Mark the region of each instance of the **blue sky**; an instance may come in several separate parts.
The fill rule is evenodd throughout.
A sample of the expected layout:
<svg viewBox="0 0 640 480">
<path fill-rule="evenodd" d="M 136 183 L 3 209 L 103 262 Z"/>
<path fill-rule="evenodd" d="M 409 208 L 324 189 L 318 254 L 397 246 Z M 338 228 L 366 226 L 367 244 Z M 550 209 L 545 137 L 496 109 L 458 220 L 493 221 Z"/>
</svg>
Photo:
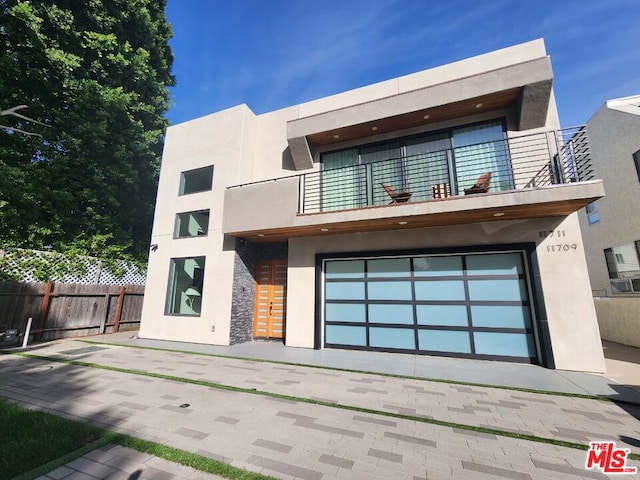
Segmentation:
<svg viewBox="0 0 640 480">
<path fill-rule="evenodd" d="M 178 123 L 243 103 L 259 114 L 451 62 L 542 37 L 553 62 L 554 88 L 562 125 L 572 126 L 584 123 L 608 99 L 640 94 L 640 0 L 341 0 L 168 0 L 167 16 L 175 37 L 170 41 L 175 57 L 174 68 L 177 84 L 172 90 L 173 105 L 167 114 L 172 124 Z"/>
</svg>

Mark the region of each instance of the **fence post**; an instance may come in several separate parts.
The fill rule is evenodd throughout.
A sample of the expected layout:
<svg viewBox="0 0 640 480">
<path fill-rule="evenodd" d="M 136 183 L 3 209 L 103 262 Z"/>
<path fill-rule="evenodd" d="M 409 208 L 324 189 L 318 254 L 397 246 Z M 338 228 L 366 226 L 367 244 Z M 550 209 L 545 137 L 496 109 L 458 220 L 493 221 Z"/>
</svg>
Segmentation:
<svg viewBox="0 0 640 480">
<path fill-rule="evenodd" d="M 41 339 L 43 335 L 42 331 L 45 327 L 47 314 L 48 312 L 51 295 L 53 287 L 53 283 L 50 281 L 48 281 L 45 286 L 44 296 L 41 303 L 37 328 L 38 332 L 38 338 Z"/>
<path fill-rule="evenodd" d="M 122 285 L 119 290 L 118 298 L 117 303 L 114 322 L 114 333 L 119 332 L 119 323 L 120 323 L 123 306 L 126 288 Z"/>
<path fill-rule="evenodd" d="M 32 323 L 32 317 L 29 317 L 27 323 L 26 329 L 25 329 L 22 347 L 23 349 L 27 347 L 29 337 L 31 329 Z"/>
<path fill-rule="evenodd" d="M 106 330 L 106 326 L 108 319 L 109 315 L 110 303 L 110 294 L 108 293 L 104 295 L 104 296 L 106 304 L 105 309 L 105 314 L 101 321 L 100 328 L 100 334 L 104 334 Z"/>
</svg>

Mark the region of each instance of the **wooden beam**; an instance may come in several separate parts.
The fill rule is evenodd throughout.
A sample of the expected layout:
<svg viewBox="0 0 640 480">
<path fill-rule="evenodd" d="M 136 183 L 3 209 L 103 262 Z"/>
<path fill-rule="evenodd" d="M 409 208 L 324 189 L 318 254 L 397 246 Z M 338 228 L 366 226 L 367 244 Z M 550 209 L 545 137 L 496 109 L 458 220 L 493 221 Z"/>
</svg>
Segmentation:
<svg viewBox="0 0 640 480">
<path fill-rule="evenodd" d="M 49 308 L 50 300 L 53 288 L 53 283 L 50 281 L 45 284 L 45 289 L 43 298 L 41 303 L 38 321 L 37 327 L 35 330 L 41 332 L 45 327 L 47 314 Z"/>
<path fill-rule="evenodd" d="M 121 286 L 119 290 L 118 298 L 117 303 L 114 321 L 114 333 L 119 331 L 119 326 L 121 318 L 123 306 L 125 295 L 126 287 Z"/>
</svg>

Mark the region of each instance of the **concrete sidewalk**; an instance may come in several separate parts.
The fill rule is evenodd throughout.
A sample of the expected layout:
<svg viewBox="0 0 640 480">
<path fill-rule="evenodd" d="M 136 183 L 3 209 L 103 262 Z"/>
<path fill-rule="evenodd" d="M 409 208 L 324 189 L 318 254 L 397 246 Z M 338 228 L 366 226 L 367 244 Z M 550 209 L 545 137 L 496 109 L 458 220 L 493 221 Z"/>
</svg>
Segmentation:
<svg viewBox="0 0 640 480">
<path fill-rule="evenodd" d="M 35 347 L 29 353 L 242 388 L 238 393 L 207 386 L 15 356 L 1 357 L 4 380 L 0 386 L 0 396 L 131 435 L 167 444 L 243 468 L 282 478 L 407 478 L 412 480 L 430 478 L 608 478 L 585 468 L 585 451 L 504 436 L 499 432 L 513 432 L 586 445 L 589 440 L 613 440 L 619 445 L 640 453 L 640 407 L 602 401 L 428 381 L 184 353 L 131 348 L 135 346 L 161 346 L 157 343 L 135 339 L 131 333 L 102 338 L 119 346 L 65 340 Z M 277 356 L 280 361 L 311 363 L 301 356 L 326 352 L 314 364 L 339 362 L 342 368 L 369 370 L 374 369 L 417 372 L 427 370 L 431 378 L 439 365 L 478 383 L 488 383 L 502 371 L 511 372 L 514 382 L 551 386 L 564 385 L 569 391 L 617 387 L 609 380 L 596 376 L 546 374 L 551 371 L 528 365 L 500 365 L 496 362 L 476 362 L 475 376 L 471 366 L 438 358 L 430 365 L 415 357 L 352 352 L 285 349 L 273 343 L 253 342 L 254 356 Z M 178 350 L 197 350 L 186 344 L 163 345 Z M 421 419 L 449 422 L 458 426 L 424 423 Z M 335 407 L 305 403 L 302 399 L 331 403 Z M 542 385 L 540 378 L 550 378 L 552 383 Z M 227 355 L 249 356 L 235 350 Z M 473 431 L 470 426 L 496 431 Z M 271 394 L 288 395 L 290 399 L 277 398 Z"/>
</svg>

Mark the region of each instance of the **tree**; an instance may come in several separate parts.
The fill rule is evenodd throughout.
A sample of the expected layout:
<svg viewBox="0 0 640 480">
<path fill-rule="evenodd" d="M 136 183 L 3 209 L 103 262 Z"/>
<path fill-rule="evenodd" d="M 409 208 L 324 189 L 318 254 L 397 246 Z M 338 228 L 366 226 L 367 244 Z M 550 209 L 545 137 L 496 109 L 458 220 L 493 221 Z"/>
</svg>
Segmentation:
<svg viewBox="0 0 640 480">
<path fill-rule="evenodd" d="M 89 255 L 102 255 L 109 251 L 128 254 L 143 260 L 147 257 L 164 131 L 168 123 L 164 117 L 169 105 L 168 87 L 174 84 L 171 68 L 174 59 L 168 43 L 172 31 L 165 17 L 166 0 L 0 0 L 0 111 L 19 105 L 28 105 L 19 112 L 49 127 L 11 115 L 0 117 L 2 124 L 16 129 L 0 129 L 0 245 L 39 249 L 49 246 L 57 250 L 78 249 Z M 41 135 L 24 135 L 20 130 Z"/>
</svg>

